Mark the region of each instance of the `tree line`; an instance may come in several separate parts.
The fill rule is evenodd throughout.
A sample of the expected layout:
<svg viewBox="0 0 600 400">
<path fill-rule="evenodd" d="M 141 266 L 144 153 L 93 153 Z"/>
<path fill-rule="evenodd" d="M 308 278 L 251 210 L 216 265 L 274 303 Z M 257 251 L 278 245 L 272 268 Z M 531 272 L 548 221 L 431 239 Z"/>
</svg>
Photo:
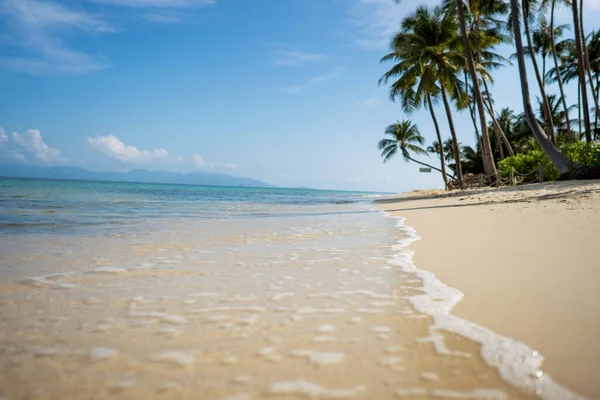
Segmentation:
<svg viewBox="0 0 600 400">
<path fill-rule="evenodd" d="M 600 177 L 600 110 L 598 106 L 600 90 L 600 31 L 585 33 L 583 22 L 583 0 L 498 0 L 444 0 L 442 4 L 432 9 L 422 6 L 401 21 L 400 29 L 391 40 L 390 51 L 380 61 L 393 64 L 378 82 L 389 86 L 390 100 L 400 102 L 403 112 L 408 115 L 422 109 L 428 110 L 438 139 L 426 147 L 418 127 L 409 120 L 400 121 L 387 127 L 384 138 L 377 143 L 385 162 L 399 152 L 405 159 L 440 171 L 447 189 L 450 181 L 464 188 L 464 173 L 482 173 L 490 184 L 500 183 L 499 166 L 508 165 L 512 161 L 503 161 L 531 151 L 547 158 L 561 179 Z M 493 100 L 493 71 L 510 64 L 516 59 L 524 112 L 519 114 L 508 108 L 497 109 Z M 475 147 L 463 146 L 458 139 L 455 127 L 455 110 L 468 110 L 476 138 Z M 567 6 L 572 13 L 572 25 L 556 25 L 556 10 L 559 5 Z M 568 106 L 564 85 L 576 81 L 578 90 L 577 104 Z M 444 141 L 437 109 L 441 102 L 450 137 Z M 501 44 L 513 44 L 515 51 L 509 59 L 497 53 L 496 48 Z M 440 161 L 439 167 L 420 161 L 418 156 L 434 153 Z M 536 104 L 531 103 L 530 85 L 534 85 L 540 94 Z M 530 84 L 526 63 L 530 62 L 534 75 Z M 549 94 L 550 85 L 556 85 L 559 94 Z"/>
</svg>

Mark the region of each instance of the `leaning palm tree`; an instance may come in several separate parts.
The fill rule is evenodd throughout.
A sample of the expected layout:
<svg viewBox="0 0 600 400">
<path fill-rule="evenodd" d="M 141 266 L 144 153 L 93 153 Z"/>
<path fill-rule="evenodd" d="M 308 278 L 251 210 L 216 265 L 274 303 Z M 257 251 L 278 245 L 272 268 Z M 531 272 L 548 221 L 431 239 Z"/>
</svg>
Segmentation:
<svg viewBox="0 0 600 400">
<path fill-rule="evenodd" d="M 445 179 L 442 170 L 431 165 L 415 159 L 411 154 L 420 155 L 428 155 L 426 150 L 421 147 L 425 141 L 424 137 L 419 132 L 418 127 L 409 120 L 405 120 L 388 126 L 385 131 L 386 138 L 381 139 L 378 143 L 378 147 L 381 152 L 384 163 L 388 161 L 400 151 L 403 158 L 406 162 L 411 161 L 423 166 L 427 167 L 442 173 L 442 177 Z M 444 183 L 446 186 L 446 179 Z"/>
<path fill-rule="evenodd" d="M 525 62 L 525 50 L 522 41 L 519 10 L 519 0 L 510 0 L 512 25 L 516 49 L 524 110 L 524 115 L 528 125 L 542 149 L 561 174 L 567 174 L 573 164 L 562 154 L 540 126 L 536 120 L 530 98 L 526 67 Z"/>
<path fill-rule="evenodd" d="M 459 99 L 459 103 L 465 100 L 458 76 L 464 65 L 464 58 L 460 46 L 460 39 L 456 33 L 457 27 L 454 19 L 446 16 L 439 7 L 431 11 L 425 7 L 419 7 L 414 14 L 402 20 L 401 31 L 392 38 L 392 46 L 393 52 L 383 57 L 382 61 L 394 61 L 398 62 L 379 81 L 387 83 L 391 78 L 398 79 L 391 84 L 390 97 L 394 98 L 398 96 L 402 98 L 403 106 L 405 110 L 411 111 L 426 103 L 431 112 L 433 108 L 433 101 L 440 96 L 443 102 L 452 138 L 455 148 L 455 154 L 459 154 L 458 143 L 450 103 L 450 98 Z M 462 184 L 462 172 L 460 166 L 460 155 L 456 159 L 457 169 L 456 174 L 458 179 Z M 437 140 L 441 142 L 440 134 Z"/>
</svg>

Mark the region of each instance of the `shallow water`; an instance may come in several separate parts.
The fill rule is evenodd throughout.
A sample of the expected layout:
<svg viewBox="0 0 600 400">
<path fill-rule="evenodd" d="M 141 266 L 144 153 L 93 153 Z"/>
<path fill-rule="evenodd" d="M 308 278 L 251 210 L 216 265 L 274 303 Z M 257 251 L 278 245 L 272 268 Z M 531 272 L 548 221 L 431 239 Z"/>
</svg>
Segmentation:
<svg viewBox="0 0 600 400">
<path fill-rule="evenodd" d="M 249 399 L 337 398 L 389 399 L 394 398 L 445 398 L 486 399 L 529 398 L 526 394 L 502 381 L 497 371 L 482 360 L 479 343 L 434 327 L 434 317 L 415 311 L 414 300 L 425 291 L 419 272 L 397 265 L 410 260 L 410 251 L 396 244 L 411 237 L 410 230 L 397 227 L 397 221 L 373 210 L 364 195 L 353 193 L 208 188 L 156 185 L 0 180 L 0 399 L 122 398 Z"/>
</svg>

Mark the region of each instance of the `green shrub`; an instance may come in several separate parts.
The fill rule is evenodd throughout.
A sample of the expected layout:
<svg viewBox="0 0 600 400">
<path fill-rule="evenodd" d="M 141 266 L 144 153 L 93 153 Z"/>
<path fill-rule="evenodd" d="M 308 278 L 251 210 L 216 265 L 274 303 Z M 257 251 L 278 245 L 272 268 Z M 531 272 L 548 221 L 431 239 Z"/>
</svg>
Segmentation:
<svg viewBox="0 0 600 400">
<path fill-rule="evenodd" d="M 515 176 L 524 176 L 526 181 L 531 181 L 539 178 L 539 164 L 542 163 L 544 172 L 544 181 L 552 181 L 557 179 L 560 175 L 559 171 L 554 166 L 546 155 L 540 150 L 533 150 L 526 153 L 522 153 L 518 154 L 513 157 L 508 157 L 498 163 L 498 168 L 501 176 L 505 178 L 510 176 L 509 175 L 510 168 L 513 167 L 515 171 Z"/>
<path fill-rule="evenodd" d="M 498 163 L 498 168 L 501 176 L 505 178 L 509 176 L 510 167 L 514 168 L 516 176 L 525 176 L 527 181 L 531 181 L 537 179 L 539 174 L 539 163 L 542 163 L 544 170 L 544 181 L 552 181 L 557 179 L 561 175 L 541 149 L 531 150 L 525 153 L 520 153 L 512 157 L 508 157 Z M 560 147 L 561 152 L 572 161 L 587 166 L 600 168 L 600 143 L 595 142 L 589 143 L 580 141 L 573 143 L 564 145 Z"/>
<path fill-rule="evenodd" d="M 561 150 L 571 161 L 588 166 L 600 168 L 600 143 L 594 142 L 588 143 L 581 141 L 579 141 L 574 143 L 561 146 Z"/>
</svg>

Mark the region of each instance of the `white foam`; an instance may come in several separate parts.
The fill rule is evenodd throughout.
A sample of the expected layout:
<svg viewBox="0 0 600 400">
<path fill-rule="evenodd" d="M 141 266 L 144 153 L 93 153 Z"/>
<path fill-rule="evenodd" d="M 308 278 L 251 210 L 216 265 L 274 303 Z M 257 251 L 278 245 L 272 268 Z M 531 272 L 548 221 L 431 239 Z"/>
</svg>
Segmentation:
<svg viewBox="0 0 600 400">
<path fill-rule="evenodd" d="M 399 364 L 403 360 L 399 357 L 391 356 L 386 356 L 381 358 L 380 357 L 379 363 L 380 365 L 387 366 L 393 366 Z"/>
<path fill-rule="evenodd" d="M 317 365 L 322 366 L 339 363 L 344 359 L 344 353 L 323 352 L 319 352 L 311 350 L 296 350 L 291 353 L 295 356 L 299 356 L 306 357 L 313 363 Z"/>
<path fill-rule="evenodd" d="M 185 295 L 188 297 L 196 298 L 207 297 L 218 297 L 223 295 L 222 293 L 212 292 L 199 292 L 201 293 L 196 293 Z"/>
<path fill-rule="evenodd" d="M 220 315 L 214 315 L 207 318 L 206 321 L 211 322 L 218 322 L 231 319 L 231 317 L 227 315 L 222 315 L 218 314 Z"/>
<path fill-rule="evenodd" d="M 402 397 L 400 398 L 411 397 L 423 396 L 427 395 L 427 390 L 423 388 L 415 387 L 414 388 L 410 388 L 398 389 L 395 393 L 396 397 Z"/>
<path fill-rule="evenodd" d="M 315 331 L 321 333 L 332 332 L 336 330 L 335 326 L 329 324 L 325 324 L 320 326 Z"/>
<path fill-rule="evenodd" d="M 434 397 L 460 399 L 492 400 L 505 400 L 509 398 L 503 391 L 496 389 L 476 389 L 469 392 L 465 392 L 449 390 L 438 389 L 436 390 L 432 390 L 430 394 Z"/>
<path fill-rule="evenodd" d="M 271 385 L 269 389 L 269 394 L 282 395 L 303 395 L 312 398 L 350 398 L 365 391 L 366 390 L 365 386 L 359 386 L 349 389 L 327 389 L 305 380 L 300 379 L 300 380 L 276 382 Z"/>
<path fill-rule="evenodd" d="M 296 310 L 297 315 L 298 314 L 335 314 L 344 313 L 346 309 L 340 308 L 322 308 L 306 307 L 302 307 Z"/>
<path fill-rule="evenodd" d="M 132 317 L 151 318 L 157 318 L 163 322 L 179 325 L 187 323 L 189 321 L 184 317 L 177 314 L 169 314 L 161 312 L 140 312 L 134 311 L 137 307 L 136 303 L 132 303 L 129 310 L 128 315 Z"/>
<path fill-rule="evenodd" d="M 426 380 L 430 381 L 434 381 L 439 380 L 439 376 L 435 373 L 431 372 L 423 372 L 420 376 L 420 378 Z"/>
<path fill-rule="evenodd" d="M 282 299 L 286 297 L 294 296 L 296 294 L 292 292 L 283 292 L 285 293 L 281 293 L 277 294 L 271 298 L 271 300 L 276 301 Z"/>
<path fill-rule="evenodd" d="M 381 307 L 392 306 L 396 306 L 397 304 L 397 303 L 389 301 L 380 301 L 376 302 L 370 302 L 369 305 L 371 307 Z"/>
<path fill-rule="evenodd" d="M 134 387 L 136 385 L 136 381 L 131 379 L 127 379 L 129 380 L 124 380 L 117 382 L 116 387 L 123 389 Z"/>
<path fill-rule="evenodd" d="M 195 364 L 195 360 L 194 355 L 190 353 L 186 353 L 178 351 L 171 351 L 169 352 L 165 352 L 157 355 L 152 358 L 153 360 L 158 361 L 175 363 L 175 364 L 183 366 L 191 366 Z"/>
<path fill-rule="evenodd" d="M 243 374 L 242 374 L 234 376 L 231 380 L 232 382 L 240 384 L 244 384 L 250 382 L 252 379 L 253 378 L 249 375 Z"/>
<path fill-rule="evenodd" d="M 91 273 L 108 274 L 118 274 L 122 273 L 127 272 L 127 270 L 122 268 L 112 267 L 99 267 L 90 272 L 93 272 Z"/>
<path fill-rule="evenodd" d="M 463 295 L 459 290 L 449 287 L 437 279 L 434 274 L 417 268 L 412 261 L 414 251 L 407 248 L 412 242 L 421 239 L 413 228 L 405 225 L 405 219 L 397 217 L 397 225 L 408 238 L 401 240 L 392 249 L 399 251 L 387 263 L 394 266 L 400 267 L 402 271 L 415 273 L 422 281 L 424 285 L 419 289 L 425 293 L 409 296 L 409 300 L 417 311 L 433 316 L 434 324 L 429 328 L 431 336 L 427 339 L 434 343 L 437 351 L 463 356 L 467 353 L 458 353 L 449 351 L 443 343 L 443 338 L 436 332 L 443 330 L 457 333 L 481 344 L 481 355 L 487 364 L 496 368 L 503 379 L 529 393 L 538 395 L 543 399 L 584 399 L 555 382 L 548 376 L 537 377 L 544 359 L 541 355 L 524 344 L 513 339 L 502 336 L 488 329 L 450 314 L 455 305 L 460 301 Z M 476 395 L 482 395 L 481 391 Z"/>
<path fill-rule="evenodd" d="M 374 309 L 364 308 L 360 308 L 356 310 L 357 312 L 362 313 L 375 314 L 384 313 L 385 311 L 381 309 Z"/>
<path fill-rule="evenodd" d="M 268 356 L 276 353 L 276 349 L 272 347 L 264 347 L 266 348 L 262 348 L 258 351 L 258 355 L 264 356 Z"/>
<path fill-rule="evenodd" d="M 237 357 L 233 356 L 228 356 L 222 360 L 222 364 L 229 365 L 237 363 L 238 360 Z"/>
<path fill-rule="evenodd" d="M 93 347 L 90 351 L 90 359 L 93 361 L 98 361 L 103 360 L 114 357 L 118 354 L 118 350 L 112 348 L 104 347 Z"/>
<path fill-rule="evenodd" d="M 393 330 L 389 327 L 387 326 L 376 326 L 378 327 L 373 327 L 369 329 L 369 331 L 379 333 L 389 333 Z"/>
<path fill-rule="evenodd" d="M 250 394 L 245 393 L 242 393 L 238 394 L 219 399 L 221 400 L 251 400 L 253 396 Z"/>
<path fill-rule="evenodd" d="M 191 310 L 194 313 L 209 313 L 214 312 L 231 311 L 254 312 L 262 312 L 266 311 L 266 307 L 256 306 L 246 306 L 238 307 L 224 306 L 219 307 L 198 309 Z"/>
<path fill-rule="evenodd" d="M 400 352 L 402 349 L 402 347 L 398 345 L 393 345 L 385 348 L 385 352 L 388 353 L 393 353 Z"/>
<path fill-rule="evenodd" d="M 336 337 L 326 336 L 317 336 L 312 339 L 313 342 L 336 342 L 338 339 Z"/>
</svg>

